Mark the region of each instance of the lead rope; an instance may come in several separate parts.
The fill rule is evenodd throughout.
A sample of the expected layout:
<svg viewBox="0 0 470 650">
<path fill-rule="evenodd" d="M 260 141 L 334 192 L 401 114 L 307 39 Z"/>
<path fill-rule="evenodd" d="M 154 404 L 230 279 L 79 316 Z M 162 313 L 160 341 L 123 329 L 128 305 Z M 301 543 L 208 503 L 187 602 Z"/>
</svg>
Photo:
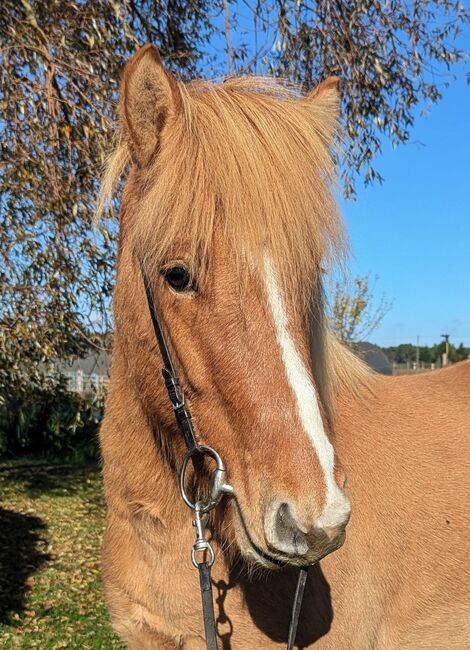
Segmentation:
<svg viewBox="0 0 470 650">
<path fill-rule="evenodd" d="M 296 640 L 296 636 L 300 614 L 302 605 L 306 582 L 308 575 L 308 567 L 300 567 L 294 599 L 291 615 L 291 619 L 289 629 L 287 646 L 287 650 L 292 650 Z"/>
<path fill-rule="evenodd" d="M 211 567 L 215 559 L 214 552 L 210 544 L 209 559 L 198 563 L 196 559 L 196 548 L 199 544 L 204 550 L 208 542 L 204 539 L 203 525 L 203 517 L 197 503 L 195 513 L 195 519 L 193 523 L 196 528 L 196 543 L 193 548 L 192 557 L 193 564 L 198 568 L 203 611 L 203 620 L 205 633 L 205 637 L 207 650 L 217 650 L 216 626 L 212 592 Z"/>
<path fill-rule="evenodd" d="M 184 502 L 194 513 L 193 525 L 196 530 L 196 541 L 192 549 L 191 558 L 194 567 L 198 569 L 199 575 L 206 645 L 207 650 L 217 650 L 217 635 L 212 591 L 211 568 L 215 560 L 215 553 L 204 533 L 207 521 L 208 513 L 218 505 L 224 495 L 234 496 L 233 488 L 226 483 L 225 467 L 219 454 L 210 447 L 199 445 L 195 433 L 189 408 L 186 404 L 184 394 L 174 367 L 156 308 L 150 283 L 141 261 L 140 268 L 144 284 L 150 316 L 164 366 L 162 372 L 165 384 L 177 423 L 183 435 L 188 451 L 184 458 L 179 475 L 179 489 Z M 193 503 L 186 494 L 185 485 L 185 475 L 189 460 L 195 455 L 203 456 L 208 455 L 216 461 L 216 468 L 212 474 L 210 495 L 206 503 L 199 501 Z M 308 568 L 302 567 L 299 572 L 289 628 L 287 650 L 293 650 L 307 577 Z M 198 562 L 199 554 L 203 559 Z"/>
</svg>

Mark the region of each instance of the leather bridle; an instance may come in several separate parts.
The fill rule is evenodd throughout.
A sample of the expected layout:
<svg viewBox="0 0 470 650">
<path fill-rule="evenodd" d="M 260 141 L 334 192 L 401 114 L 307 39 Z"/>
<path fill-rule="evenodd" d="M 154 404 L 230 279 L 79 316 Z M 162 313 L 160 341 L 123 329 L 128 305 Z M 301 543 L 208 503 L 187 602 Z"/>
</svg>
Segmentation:
<svg viewBox="0 0 470 650">
<path fill-rule="evenodd" d="M 187 449 L 179 474 L 179 488 L 182 499 L 195 515 L 192 523 L 196 530 L 196 540 L 191 552 L 191 562 L 199 572 L 206 645 L 207 650 L 217 650 L 217 636 L 212 593 L 211 568 L 215 560 L 215 552 L 210 543 L 205 537 L 205 529 L 209 512 L 216 508 L 224 496 L 236 498 L 233 488 L 226 481 L 226 473 L 224 464 L 219 454 L 212 448 L 199 443 L 196 437 L 192 421 L 192 417 L 172 361 L 161 323 L 157 311 L 150 282 L 142 262 L 140 264 L 150 315 L 163 363 L 162 373 L 170 401 L 172 405 L 177 423 L 182 433 Z M 211 474 L 209 494 L 206 501 L 191 501 L 186 491 L 185 482 L 186 471 L 189 461 L 197 457 L 201 460 L 207 456 L 211 457 L 216 462 L 216 468 Z M 294 599 L 288 636 L 287 650 L 293 650 L 307 576 L 308 567 L 301 567 L 299 573 Z"/>
</svg>

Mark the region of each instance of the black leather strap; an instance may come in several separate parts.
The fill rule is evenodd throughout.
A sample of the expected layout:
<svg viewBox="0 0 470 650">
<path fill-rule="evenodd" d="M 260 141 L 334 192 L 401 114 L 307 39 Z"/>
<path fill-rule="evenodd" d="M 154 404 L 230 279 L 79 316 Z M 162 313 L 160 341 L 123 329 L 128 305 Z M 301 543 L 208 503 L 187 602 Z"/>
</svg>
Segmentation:
<svg viewBox="0 0 470 650">
<path fill-rule="evenodd" d="M 207 562 L 202 562 L 198 564 L 203 611 L 203 616 L 205 633 L 205 637 L 207 650 L 217 650 L 217 639 L 214 609 L 213 604 L 212 586 L 210 568 L 210 564 Z"/>
<path fill-rule="evenodd" d="M 190 411 L 185 401 L 184 393 L 182 389 L 172 361 L 154 300 L 150 282 L 142 263 L 140 263 L 140 268 L 144 283 L 148 306 L 154 330 L 164 365 L 162 372 L 165 384 L 175 415 L 175 417 L 184 437 L 188 450 L 192 451 L 199 446 L 195 434 Z"/>
<path fill-rule="evenodd" d="M 294 599 L 291 616 L 288 638 L 287 650 L 292 650 L 295 644 L 298 625 L 306 582 L 308 574 L 308 566 L 300 568 Z"/>
</svg>

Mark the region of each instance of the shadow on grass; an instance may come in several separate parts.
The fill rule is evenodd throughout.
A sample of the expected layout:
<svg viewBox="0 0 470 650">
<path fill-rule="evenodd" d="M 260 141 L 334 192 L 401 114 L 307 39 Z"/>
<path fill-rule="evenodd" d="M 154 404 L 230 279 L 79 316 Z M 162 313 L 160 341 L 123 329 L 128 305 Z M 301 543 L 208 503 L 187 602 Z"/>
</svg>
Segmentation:
<svg viewBox="0 0 470 650">
<path fill-rule="evenodd" d="M 22 463 L 10 466 L 0 464 L 0 478 L 3 477 L 10 482 L 14 482 L 21 486 L 30 496 L 35 497 L 48 493 L 59 495 L 68 494 L 73 494 L 84 489 L 86 478 L 96 478 L 99 474 L 99 466 L 95 464 L 86 465 L 37 463 Z"/>
<path fill-rule="evenodd" d="M 45 542 L 46 524 L 38 517 L 0 508 L 0 623 L 11 623 L 10 618 L 13 613 L 20 613 L 24 608 L 25 596 L 28 590 L 27 580 L 41 565 L 50 559 L 50 555 L 42 551 L 38 548 L 40 542 Z"/>
</svg>

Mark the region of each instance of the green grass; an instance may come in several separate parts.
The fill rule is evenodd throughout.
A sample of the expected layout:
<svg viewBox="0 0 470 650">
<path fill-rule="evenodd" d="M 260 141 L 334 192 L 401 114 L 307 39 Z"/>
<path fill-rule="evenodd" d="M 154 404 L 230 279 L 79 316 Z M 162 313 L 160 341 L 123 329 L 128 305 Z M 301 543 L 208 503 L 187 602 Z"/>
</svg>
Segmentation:
<svg viewBox="0 0 470 650">
<path fill-rule="evenodd" d="M 112 632 L 104 603 L 100 575 L 100 549 L 104 520 L 104 503 L 99 469 L 95 467 L 83 467 L 18 461 L 13 463 L 0 463 L 0 647 L 6 649 L 20 648 L 102 650 L 126 648 Z"/>
</svg>

